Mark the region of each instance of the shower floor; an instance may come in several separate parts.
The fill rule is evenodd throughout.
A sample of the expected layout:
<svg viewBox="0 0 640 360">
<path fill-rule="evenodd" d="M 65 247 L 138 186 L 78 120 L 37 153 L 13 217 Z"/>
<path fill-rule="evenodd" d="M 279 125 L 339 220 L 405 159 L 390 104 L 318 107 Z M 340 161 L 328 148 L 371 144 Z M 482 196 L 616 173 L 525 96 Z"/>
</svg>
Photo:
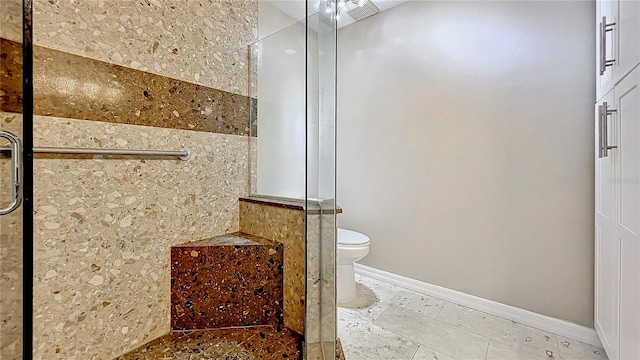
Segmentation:
<svg viewBox="0 0 640 360">
<path fill-rule="evenodd" d="M 176 331 L 158 338 L 143 346 L 119 357 L 115 360 L 141 360 L 172 359 L 176 360 L 209 359 L 243 360 L 262 359 L 301 359 L 301 349 L 302 339 L 298 334 L 283 326 L 257 326 L 253 327 L 185 331 Z"/>
</svg>

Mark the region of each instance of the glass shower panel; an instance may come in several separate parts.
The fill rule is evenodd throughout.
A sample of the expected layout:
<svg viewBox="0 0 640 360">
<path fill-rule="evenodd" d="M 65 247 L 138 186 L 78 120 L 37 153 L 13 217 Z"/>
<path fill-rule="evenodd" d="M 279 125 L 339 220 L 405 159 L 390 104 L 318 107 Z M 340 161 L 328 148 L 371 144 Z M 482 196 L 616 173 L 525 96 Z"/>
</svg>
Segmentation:
<svg viewBox="0 0 640 360">
<path fill-rule="evenodd" d="M 303 204 L 305 219 L 305 295 L 304 334 L 306 359 L 333 359 L 335 355 L 336 327 L 335 282 L 335 234 L 336 230 L 335 169 L 336 24 L 332 14 L 324 11 L 329 3 L 325 1 L 284 1 L 271 3 L 278 9 L 286 11 L 304 5 L 303 18 L 299 22 L 285 26 L 250 46 L 251 129 L 250 148 L 250 193 L 261 198 L 289 200 Z"/>
<path fill-rule="evenodd" d="M 336 179 L 335 175 L 336 145 L 335 141 L 336 133 L 336 24 L 334 14 L 323 10 L 331 6 L 329 1 L 308 1 L 307 36 L 308 45 L 307 72 L 307 184 L 306 207 L 307 211 L 308 287 L 309 305 L 307 309 L 307 330 L 309 334 L 307 347 L 309 359 L 334 359 L 336 351 L 336 296 L 335 292 L 336 246 Z"/>
<path fill-rule="evenodd" d="M 23 314 L 22 310 L 23 302 L 23 209 L 21 205 L 12 212 L 0 216 L 0 359 L 15 360 L 22 359 Z M 14 134 L 21 140 L 23 131 L 23 105 L 22 82 L 23 69 L 22 50 L 22 1 L 16 0 L 3 1 L 0 4 L 0 94 L 2 99 L 0 103 L 0 131 L 4 134 Z M 21 158 L 20 154 L 3 151 L 0 155 L 0 208 L 6 209 L 13 200 L 12 188 L 13 184 L 12 171 L 16 158 Z M 9 147 L 9 142 L 4 137 L 0 139 L 0 147 Z"/>
<path fill-rule="evenodd" d="M 306 89 L 305 68 L 306 55 L 305 22 L 301 21 L 287 26 L 251 45 L 250 54 L 252 112 L 251 121 L 251 157 L 250 161 L 252 174 L 251 195 L 273 196 L 296 199 L 303 199 L 305 195 L 305 98 Z"/>
</svg>

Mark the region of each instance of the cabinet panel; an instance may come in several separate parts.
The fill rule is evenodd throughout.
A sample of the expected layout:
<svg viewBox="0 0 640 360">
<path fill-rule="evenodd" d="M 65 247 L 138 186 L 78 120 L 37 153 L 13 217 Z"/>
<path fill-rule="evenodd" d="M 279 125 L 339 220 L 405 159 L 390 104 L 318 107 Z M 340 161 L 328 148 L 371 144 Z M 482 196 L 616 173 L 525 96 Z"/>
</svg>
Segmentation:
<svg viewBox="0 0 640 360">
<path fill-rule="evenodd" d="M 596 2 L 596 96 L 598 100 L 614 87 L 614 81 L 613 66 L 606 67 L 603 74 L 600 73 L 600 65 L 602 60 L 601 55 L 601 49 L 604 41 L 605 49 L 604 59 L 613 59 L 615 55 L 614 38 L 615 40 L 615 26 L 611 32 L 604 33 L 604 40 L 601 34 L 601 24 L 604 16 L 607 23 L 613 23 L 617 21 L 618 7 L 616 1 L 608 0 L 601 0 Z"/>
<path fill-rule="evenodd" d="M 620 0 L 618 3 L 618 18 L 616 23 L 614 35 L 616 38 L 616 63 L 614 71 L 614 80 L 616 83 L 627 75 L 640 61 L 640 1 L 636 0 Z"/>
<path fill-rule="evenodd" d="M 621 359 L 640 359 L 640 205 L 640 67 L 636 69 L 624 79 L 615 87 L 615 92 L 619 131 L 618 148 L 618 164 L 619 168 L 617 182 L 618 186 L 619 212 L 618 221 L 614 230 L 619 243 L 620 252 L 619 331 L 619 353 Z"/>
<path fill-rule="evenodd" d="M 612 109 L 615 104 L 614 91 L 610 91 L 596 106 L 595 127 L 595 170 L 595 235 L 596 239 L 595 264 L 595 325 L 605 349 L 611 358 L 617 346 L 617 332 L 618 326 L 617 319 L 618 303 L 617 299 L 618 257 L 618 251 L 614 237 L 615 215 L 615 181 L 614 177 L 616 153 L 612 150 L 608 151 L 608 156 L 599 158 L 599 149 L 603 142 L 600 137 L 603 132 L 603 125 L 608 125 L 608 143 L 612 144 L 615 139 L 615 132 L 613 127 L 616 123 L 612 119 L 615 114 L 606 119 L 600 115 L 600 108 L 606 102 Z"/>
<path fill-rule="evenodd" d="M 618 149 L 620 165 L 619 177 L 620 207 L 619 225 L 636 234 L 640 233 L 640 191 L 638 182 L 640 178 L 640 129 L 639 125 L 640 119 L 640 89 L 638 84 L 640 69 L 636 69 L 630 76 L 622 81 L 616 88 L 616 103 L 620 133 L 618 143 Z"/>
<path fill-rule="evenodd" d="M 640 359 L 640 260 L 640 243 L 637 236 L 628 232 L 622 232 L 620 235 L 620 244 L 621 254 L 620 265 L 621 269 L 620 280 L 620 350 L 619 348 L 620 359 L 627 360 L 635 360 Z"/>
</svg>

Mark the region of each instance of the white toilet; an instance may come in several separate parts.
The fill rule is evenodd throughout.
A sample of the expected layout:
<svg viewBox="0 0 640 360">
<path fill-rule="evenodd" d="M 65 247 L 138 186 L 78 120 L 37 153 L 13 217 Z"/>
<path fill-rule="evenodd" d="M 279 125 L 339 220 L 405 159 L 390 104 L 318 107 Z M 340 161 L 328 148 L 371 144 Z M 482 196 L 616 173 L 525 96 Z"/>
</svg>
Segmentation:
<svg viewBox="0 0 640 360">
<path fill-rule="evenodd" d="M 369 247 L 370 241 L 369 237 L 361 233 L 349 230 L 338 228 L 337 233 L 337 299 L 338 305 L 343 304 L 347 304 L 355 300 L 356 296 L 356 287 L 354 271 L 354 263 L 366 256 L 369 252 Z"/>
</svg>

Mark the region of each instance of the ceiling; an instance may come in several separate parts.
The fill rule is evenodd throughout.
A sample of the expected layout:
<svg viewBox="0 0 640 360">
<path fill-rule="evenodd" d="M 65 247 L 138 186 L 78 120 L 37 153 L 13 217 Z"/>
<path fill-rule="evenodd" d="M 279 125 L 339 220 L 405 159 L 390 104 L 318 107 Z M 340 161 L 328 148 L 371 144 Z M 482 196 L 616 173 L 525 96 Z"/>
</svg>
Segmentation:
<svg viewBox="0 0 640 360">
<path fill-rule="evenodd" d="M 274 6 L 284 13 L 293 18 L 301 21 L 305 16 L 305 4 L 307 0 L 288 0 L 284 1 L 280 0 L 272 1 Z M 385 11 L 408 0 L 367 0 L 372 2 L 381 11 Z M 346 11 L 342 13 L 338 22 L 338 28 L 347 26 L 357 21 L 348 15 Z M 320 2 L 314 1 L 316 8 L 309 12 L 312 14 L 318 12 L 317 6 L 318 6 Z"/>
<path fill-rule="evenodd" d="M 387 10 L 391 8 L 407 1 L 408 0 L 367 0 L 374 4 L 381 12 Z M 338 21 L 338 28 L 346 26 L 356 22 L 356 20 L 349 16 L 348 12 L 343 12 L 340 17 Z"/>
</svg>

